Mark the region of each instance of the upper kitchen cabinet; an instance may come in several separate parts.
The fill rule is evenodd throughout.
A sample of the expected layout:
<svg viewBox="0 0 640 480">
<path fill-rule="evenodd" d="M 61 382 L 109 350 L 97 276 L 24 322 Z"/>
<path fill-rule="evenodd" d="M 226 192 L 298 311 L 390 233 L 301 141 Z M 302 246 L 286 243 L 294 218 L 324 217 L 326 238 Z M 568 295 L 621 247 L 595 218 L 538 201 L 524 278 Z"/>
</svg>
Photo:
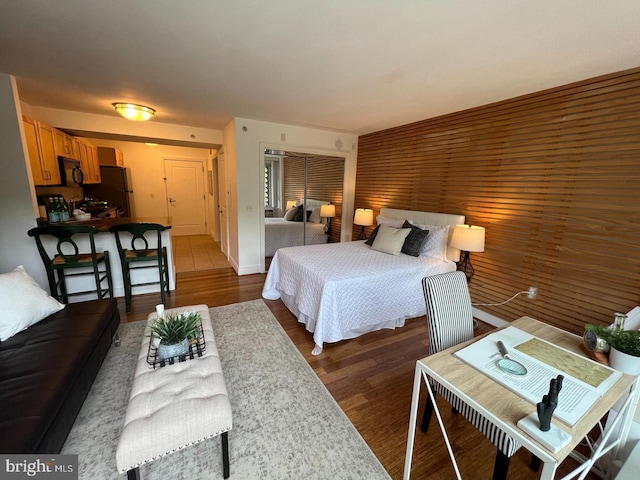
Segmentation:
<svg viewBox="0 0 640 480">
<path fill-rule="evenodd" d="M 121 151 L 115 148 L 107 147 L 97 147 L 99 161 L 99 165 L 124 167 L 124 162 L 123 155 Z"/>
<path fill-rule="evenodd" d="M 79 160 L 79 158 L 75 154 L 73 146 L 73 137 L 59 130 L 55 129 L 53 130 L 55 139 L 56 153 L 58 156 L 62 156 Z"/>
<path fill-rule="evenodd" d="M 97 147 L 83 141 L 79 141 L 78 146 L 80 153 L 80 159 L 81 165 L 84 175 L 84 184 L 97 184 L 101 183 L 101 175 L 98 160 Z"/>
<path fill-rule="evenodd" d="M 58 185 L 61 183 L 60 173 L 56 151 L 54 129 L 48 125 L 25 116 L 23 116 L 23 124 L 27 145 L 30 165 L 35 186 Z"/>
</svg>

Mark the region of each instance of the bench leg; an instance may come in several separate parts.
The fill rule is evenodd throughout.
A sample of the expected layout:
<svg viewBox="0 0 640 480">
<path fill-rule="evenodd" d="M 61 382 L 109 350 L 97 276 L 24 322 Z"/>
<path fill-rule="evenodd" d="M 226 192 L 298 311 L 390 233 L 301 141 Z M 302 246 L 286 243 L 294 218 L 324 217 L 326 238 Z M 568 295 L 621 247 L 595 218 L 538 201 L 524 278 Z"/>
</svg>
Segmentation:
<svg viewBox="0 0 640 480">
<path fill-rule="evenodd" d="M 223 467 L 223 478 L 225 479 L 229 478 L 230 472 L 229 458 L 228 443 L 228 432 L 224 432 L 221 436 L 222 457 Z"/>
<path fill-rule="evenodd" d="M 137 467 L 135 468 L 127 471 L 127 480 L 140 480 L 139 468 Z"/>
</svg>

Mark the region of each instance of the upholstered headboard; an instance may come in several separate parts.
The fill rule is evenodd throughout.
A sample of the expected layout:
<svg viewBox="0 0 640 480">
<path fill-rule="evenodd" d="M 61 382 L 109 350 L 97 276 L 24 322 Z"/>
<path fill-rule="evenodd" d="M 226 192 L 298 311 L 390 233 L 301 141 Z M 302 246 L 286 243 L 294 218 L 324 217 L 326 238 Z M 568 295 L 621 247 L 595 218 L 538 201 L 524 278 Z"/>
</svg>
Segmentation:
<svg viewBox="0 0 640 480">
<path fill-rule="evenodd" d="M 389 208 L 381 208 L 380 215 L 393 219 L 408 220 L 418 224 L 439 226 L 450 225 L 449 234 L 449 241 L 450 243 L 455 225 L 465 223 L 465 216 L 463 215 L 437 213 L 395 209 Z M 460 260 L 460 250 L 447 245 L 447 258 L 456 262 Z"/>
<path fill-rule="evenodd" d="M 311 210 L 322 205 L 331 203 L 329 201 L 319 200 L 307 198 L 305 204 L 306 202 L 306 208 L 307 210 Z M 300 205 L 303 201 L 301 198 L 298 202 Z"/>
</svg>

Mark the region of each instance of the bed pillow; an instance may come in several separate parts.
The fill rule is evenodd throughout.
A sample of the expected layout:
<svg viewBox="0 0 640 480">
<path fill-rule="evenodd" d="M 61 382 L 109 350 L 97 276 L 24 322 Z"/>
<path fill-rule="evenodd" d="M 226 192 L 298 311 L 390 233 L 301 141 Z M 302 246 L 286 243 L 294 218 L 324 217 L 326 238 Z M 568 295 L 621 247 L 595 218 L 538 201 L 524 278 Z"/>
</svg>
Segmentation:
<svg viewBox="0 0 640 480">
<path fill-rule="evenodd" d="M 429 230 L 429 234 L 425 243 L 422 247 L 420 255 L 423 256 L 429 256 L 445 260 L 447 259 L 447 250 L 449 230 L 449 225 L 442 226 L 426 225 L 418 225 L 414 224 L 422 229 Z"/>
<path fill-rule="evenodd" d="M 297 205 L 296 207 L 293 207 L 288 210 L 287 211 L 284 216 L 284 220 L 289 221 L 293 221 L 298 209 Z"/>
<path fill-rule="evenodd" d="M 294 220 L 294 221 L 299 222 L 303 222 L 305 211 L 302 205 L 301 205 L 295 215 Z M 310 216 L 312 212 L 307 210 L 306 213 L 306 220 L 309 221 Z"/>
<path fill-rule="evenodd" d="M 385 224 L 395 228 L 402 228 L 403 225 L 405 220 L 394 219 L 380 215 L 376 216 L 376 221 L 378 225 Z"/>
<path fill-rule="evenodd" d="M 315 207 L 317 208 L 313 208 L 310 212 L 311 212 L 308 217 L 309 222 L 317 223 L 321 223 L 321 218 L 320 214 L 321 208 L 319 207 Z"/>
<path fill-rule="evenodd" d="M 0 341 L 4 341 L 50 315 L 64 308 L 64 304 L 60 303 L 50 296 L 27 273 L 21 264 L 11 272 L 0 275 L 0 314 Z"/>
<path fill-rule="evenodd" d="M 408 255 L 416 257 L 420 255 L 421 250 L 428 238 L 429 230 L 426 230 L 412 224 L 406 220 L 401 228 L 409 228 L 410 232 L 406 238 L 402 247 L 401 252 Z"/>
<path fill-rule="evenodd" d="M 370 247 L 373 243 L 378 233 L 380 226 L 381 225 L 377 225 L 373 231 L 371 233 L 365 242 L 365 244 L 370 245 Z"/>
<path fill-rule="evenodd" d="M 394 255 L 399 255 L 405 240 L 411 231 L 411 228 L 396 228 L 383 224 L 381 224 L 371 248 L 374 250 Z"/>
</svg>

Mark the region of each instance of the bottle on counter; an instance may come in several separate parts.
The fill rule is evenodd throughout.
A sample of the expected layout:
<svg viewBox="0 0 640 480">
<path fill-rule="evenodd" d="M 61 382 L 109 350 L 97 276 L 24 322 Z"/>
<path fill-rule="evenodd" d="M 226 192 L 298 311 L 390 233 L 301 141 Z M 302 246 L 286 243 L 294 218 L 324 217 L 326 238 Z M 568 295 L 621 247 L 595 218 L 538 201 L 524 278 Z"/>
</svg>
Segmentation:
<svg viewBox="0 0 640 480">
<path fill-rule="evenodd" d="M 54 199 L 54 197 L 49 197 L 48 202 L 48 211 L 49 221 L 53 223 L 56 223 L 60 221 L 60 214 L 58 210 L 57 202 Z"/>
<path fill-rule="evenodd" d="M 58 210 L 60 218 L 60 221 L 63 222 L 69 221 L 69 210 L 67 205 L 63 197 L 61 197 L 58 202 L 59 206 Z"/>
</svg>

